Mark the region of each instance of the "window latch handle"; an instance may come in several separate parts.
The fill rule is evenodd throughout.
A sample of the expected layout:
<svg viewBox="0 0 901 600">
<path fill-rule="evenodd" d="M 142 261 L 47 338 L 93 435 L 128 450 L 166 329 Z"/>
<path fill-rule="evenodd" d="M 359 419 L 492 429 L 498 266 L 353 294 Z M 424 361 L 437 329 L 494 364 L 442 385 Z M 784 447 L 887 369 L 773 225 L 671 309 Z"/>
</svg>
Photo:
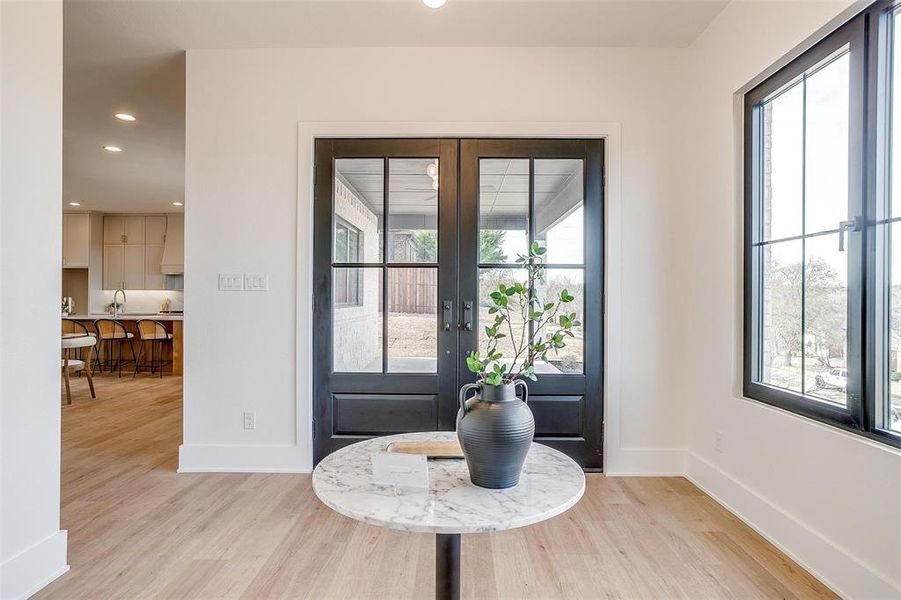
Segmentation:
<svg viewBox="0 0 901 600">
<path fill-rule="evenodd" d="M 845 249 L 845 232 L 848 231 L 856 232 L 862 229 L 862 216 L 856 216 L 849 220 L 840 222 L 838 230 L 839 238 L 839 246 L 838 250 L 842 253 Z"/>
</svg>

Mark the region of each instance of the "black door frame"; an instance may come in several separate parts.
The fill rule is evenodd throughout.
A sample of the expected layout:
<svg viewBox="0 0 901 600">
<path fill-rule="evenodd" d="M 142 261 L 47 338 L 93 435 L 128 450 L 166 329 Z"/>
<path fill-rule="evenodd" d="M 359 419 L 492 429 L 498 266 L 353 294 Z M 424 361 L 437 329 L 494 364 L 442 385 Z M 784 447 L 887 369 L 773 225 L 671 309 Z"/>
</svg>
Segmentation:
<svg viewBox="0 0 901 600">
<path fill-rule="evenodd" d="M 571 158 L 584 160 L 585 238 L 585 314 L 599 317 L 585 319 L 584 375 L 543 375 L 538 382 L 530 382 L 530 392 L 551 402 L 577 396 L 585 396 L 581 407 L 582 437 L 537 437 L 539 441 L 567 452 L 588 470 L 602 470 L 603 427 L 604 319 L 604 139 L 334 138 L 316 138 L 314 147 L 313 268 L 313 434 L 314 464 L 330 452 L 364 438 L 388 433 L 376 430 L 348 435 L 332 435 L 335 418 L 331 394 L 343 395 L 365 401 L 368 394 L 401 394 L 424 401 L 437 395 L 435 422 L 439 430 L 453 430 L 459 384 L 475 378 L 466 368 L 464 355 L 478 344 L 477 328 L 469 332 L 456 326 L 462 319 L 462 302 L 472 302 L 472 318 L 477 320 L 477 268 L 463 275 L 459 265 L 478 265 L 478 157 L 529 158 Z M 438 374 L 358 373 L 332 373 L 332 292 L 331 288 L 334 160 L 338 158 L 383 158 L 397 158 L 438 157 L 440 161 L 439 210 L 439 303 L 452 302 L 451 330 L 438 329 Z M 402 401 L 387 409 L 403 412 Z M 382 256 L 381 269 L 387 269 L 387 256 Z M 394 266 L 423 266 L 419 264 L 390 263 Z M 462 167 L 475 160 L 476 169 Z M 362 263 L 344 263 L 340 266 L 362 266 Z"/>
</svg>

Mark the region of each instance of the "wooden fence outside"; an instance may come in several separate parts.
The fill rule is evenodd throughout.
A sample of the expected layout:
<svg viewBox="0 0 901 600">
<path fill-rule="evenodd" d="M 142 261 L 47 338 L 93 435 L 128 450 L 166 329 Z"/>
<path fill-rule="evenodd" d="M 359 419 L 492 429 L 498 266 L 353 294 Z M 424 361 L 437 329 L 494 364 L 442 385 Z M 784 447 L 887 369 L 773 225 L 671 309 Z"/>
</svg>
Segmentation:
<svg viewBox="0 0 901 600">
<path fill-rule="evenodd" d="M 388 293 L 388 302 L 389 312 L 400 313 L 429 314 L 436 314 L 438 301 L 437 294 L 437 268 L 397 268 L 389 270 Z"/>
</svg>

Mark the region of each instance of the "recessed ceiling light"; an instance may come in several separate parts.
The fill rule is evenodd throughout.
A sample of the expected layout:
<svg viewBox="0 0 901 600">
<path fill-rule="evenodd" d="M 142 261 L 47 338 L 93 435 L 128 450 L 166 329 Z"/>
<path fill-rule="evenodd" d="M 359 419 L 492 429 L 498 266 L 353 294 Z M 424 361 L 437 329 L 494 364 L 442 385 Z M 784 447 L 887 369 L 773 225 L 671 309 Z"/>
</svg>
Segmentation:
<svg viewBox="0 0 901 600">
<path fill-rule="evenodd" d="M 102 148 L 107 151 L 115 153 L 122 152 L 122 148 L 114 145 L 106 145 Z"/>
<path fill-rule="evenodd" d="M 113 116 L 118 119 L 123 121 L 132 122 L 136 121 L 136 117 L 128 113 L 117 113 Z"/>
<path fill-rule="evenodd" d="M 68 202 L 68 205 L 71 206 L 77 207 L 82 205 L 78 202 Z"/>
<path fill-rule="evenodd" d="M 171 204 L 174 206 L 180 207 L 184 205 L 183 202 L 181 202 L 176 201 Z"/>
<path fill-rule="evenodd" d="M 431 8 L 439 8 L 443 6 L 446 2 L 446 0 L 422 0 L 425 5 Z"/>
</svg>

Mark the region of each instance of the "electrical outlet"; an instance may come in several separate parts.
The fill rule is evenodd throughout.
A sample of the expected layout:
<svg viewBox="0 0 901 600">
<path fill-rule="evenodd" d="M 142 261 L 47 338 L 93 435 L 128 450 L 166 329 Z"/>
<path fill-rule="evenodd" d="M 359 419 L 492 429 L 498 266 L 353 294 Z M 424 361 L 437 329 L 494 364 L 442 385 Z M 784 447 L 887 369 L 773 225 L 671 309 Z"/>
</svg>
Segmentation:
<svg viewBox="0 0 901 600">
<path fill-rule="evenodd" d="M 268 274 L 264 273 L 244 273 L 244 291 L 268 291 Z"/>
<path fill-rule="evenodd" d="M 255 429 L 255 412 L 245 411 L 243 414 L 243 421 L 244 429 L 249 430 Z"/>
<path fill-rule="evenodd" d="M 244 288 L 244 278 L 243 273 L 219 273 L 219 291 L 242 291 Z"/>
<path fill-rule="evenodd" d="M 719 431 L 714 431 L 714 448 L 715 452 L 719 453 L 723 453 L 722 440 L 722 433 Z"/>
</svg>

